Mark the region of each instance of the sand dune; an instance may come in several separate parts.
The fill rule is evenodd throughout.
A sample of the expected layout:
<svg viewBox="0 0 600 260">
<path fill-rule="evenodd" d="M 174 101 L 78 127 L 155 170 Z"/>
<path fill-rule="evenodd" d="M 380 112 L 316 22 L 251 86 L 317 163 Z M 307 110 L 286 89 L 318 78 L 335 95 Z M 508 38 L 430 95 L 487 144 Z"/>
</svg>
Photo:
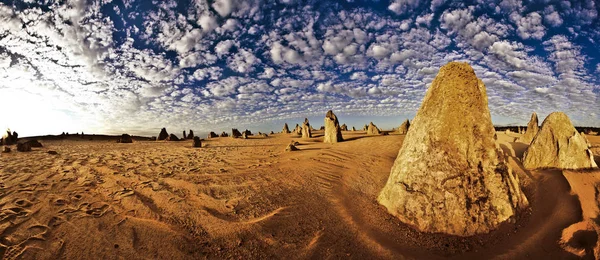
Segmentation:
<svg viewBox="0 0 600 260">
<path fill-rule="evenodd" d="M 520 134 L 497 133 L 502 148 L 510 157 L 511 166 L 519 176 L 532 207 L 518 217 L 516 223 L 506 223 L 490 234 L 465 238 L 445 235 L 420 233 L 395 218 L 376 202 L 377 195 L 384 185 L 405 135 L 366 135 L 365 131 L 343 132 L 344 142 L 333 144 L 322 143 L 323 131 L 315 131 L 311 140 L 288 134 L 276 134 L 266 137 L 251 136 L 247 139 L 215 138 L 203 141 L 203 148 L 191 148 L 192 142 L 137 141 L 132 144 L 118 144 L 113 141 L 65 140 L 42 141 L 45 146 L 26 153 L 13 152 L 0 155 L 0 249 L 5 259 L 101 258 L 162 259 L 237 258 L 250 259 L 283 258 L 427 259 L 448 258 L 464 259 L 513 258 L 549 259 L 598 256 L 598 188 L 600 184 L 600 171 L 524 170 L 519 161 L 527 144 L 513 142 Z M 600 156 L 600 137 L 588 136 L 596 156 Z M 298 141 L 300 151 L 283 152 L 292 139 Z M 49 150 L 57 151 L 57 155 L 47 154 Z"/>
</svg>

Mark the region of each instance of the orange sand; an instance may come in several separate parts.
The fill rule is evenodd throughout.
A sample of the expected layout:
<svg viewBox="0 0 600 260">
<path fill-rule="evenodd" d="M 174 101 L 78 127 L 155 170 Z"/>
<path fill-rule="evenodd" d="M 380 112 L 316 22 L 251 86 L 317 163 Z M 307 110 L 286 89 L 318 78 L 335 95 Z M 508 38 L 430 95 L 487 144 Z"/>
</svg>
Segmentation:
<svg viewBox="0 0 600 260">
<path fill-rule="evenodd" d="M 511 155 L 510 165 L 518 173 L 532 207 L 518 216 L 516 223 L 507 223 L 490 234 L 467 238 L 420 233 L 388 214 L 375 200 L 386 181 L 403 139 L 404 135 L 366 136 L 363 131 L 343 132 L 345 143 L 321 144 L 323 131 L 316 131 L 313 139 L 304 139 L 288 134 L 276 134 L 265 138 L 253 136 L 248 139 L 217 138 L 203 141 L 203 149 L 191 148 L 192 141 L 174 142 L 139 141 L 132 144 L 121 144 L 105 140 L 84 141 L 80 139 L 40 141 L 45 145 L 28 153 L 13 152 L 0 155 L 0 252 L 5 258 L 48 259 L 58 258 L 79 259 L 221 259 L 225 258 L 256 259 L 286 258 L 421 259 L 454 258 L 459 259 L 519 258 L 548 259 L 598 256 L 598 188 L 600 184 L 600 171 L 575 172 L 555 170 L 527 171 L 522 168 L 519 158 L 528 145 L 512 142 L 520 134 L 497 133 L 502 149 Z M 600 137 L 589 136 L 595 155 L 600 157 Z M 299 152 L 283 152 L 291 140 L 300 141 Z M 49 150 L 57 151 L 58 155 L 47 154 Z"/>
</svg>

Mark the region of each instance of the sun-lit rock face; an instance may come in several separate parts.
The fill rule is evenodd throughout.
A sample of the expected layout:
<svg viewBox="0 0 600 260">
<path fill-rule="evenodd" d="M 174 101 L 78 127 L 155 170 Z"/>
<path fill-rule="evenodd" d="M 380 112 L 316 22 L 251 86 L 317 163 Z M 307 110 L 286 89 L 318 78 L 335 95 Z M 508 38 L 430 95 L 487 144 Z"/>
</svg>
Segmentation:
<svg viewBox="0 0 600 260">
<path fill-rule="evenodd" d="M 337 116 L 331 111 L 333 110 L 329 110 L 326 115 L 324 121 L 325 126 L 324 135 L 324 143 L 335 143 L 343 141 L 341 130 Z"/>
<path fill-rule="evenodd" d="M 381 133 L 378 127 L 372 123 L 371 121 L 367 127 L 366 126 L 367 130 L 367 135 L 377 135 L 381 134 Z"/>
<path fill-rule="evenodd" d="M 529 205 L 521 191 L 517 177 L 505 162 L 505 158 L 494 138 L 495 131 L 491 121 L 485 86 L 476 76 L 472 68 L 466 63 L 452 62 L 442 67 L 427 92 L 420 109 L 411 124 L 385 186 L 378 196 L 378 202 L 387 208 L 388 212 L 421 231 L 467 236 L 489 232 L 514 215 L 517 209 Z"/>
<path fill-rule="evenodd" d="M 539 130 L 539 124 L 537 114 L 533 112 L 530 120 L 527 126 L 527 128 L 524 134 L 518 140 L 521 142 L 529 144 L 531 143 L 534 137 L 535 137 Z"/>
<path fill-rule="evenodd" d="M 528 169 L 545 168 L 577 169 L 597 167 L 592 153 L 589 148 L 587 140 L 577 132 L 567 115 L 561 112 L 554 112 L 547 116 L 543 123 L 541 128 L 523 155 L 523 166 Z"/>
<path fill-rule="evenodd" d="M 301 130 L 302 138 L 312 138 L 312 134 L 311 127 L 309 123 L 308 119 L 305 118 L 305 121 L 303 122 Z"/>
</svg>

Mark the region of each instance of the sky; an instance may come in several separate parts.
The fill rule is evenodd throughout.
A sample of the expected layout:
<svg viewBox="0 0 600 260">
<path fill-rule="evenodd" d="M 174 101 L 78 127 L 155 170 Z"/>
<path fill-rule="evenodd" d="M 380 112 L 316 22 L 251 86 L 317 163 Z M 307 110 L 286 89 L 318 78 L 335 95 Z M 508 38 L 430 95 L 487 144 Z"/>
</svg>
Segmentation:
<svg viewBox="0 0 600 260">
<path fill-rule="evenodd" d="M 0 9 L 0 127 L 10 128 L 24 136 L 70 132 L 157 135 L 161 127 L 180 135 L 183 130 L 192 129 L 197 133 L 229 131 L 232 127 L 257 131 L 280 131 L 285 121 L 292 127 L 307 117 L 315 127 L 322 125 L 326 112 L 332 108 L 341 122 L 358 128 L 371 121 L 381 128 L 390 129 L 416 114 L 427 89 L 441 66 L 451 61 L 467 61 L 486 85 L 490 111 L 495 125 L 526 125 L 532 112 L 537 112 L 541 120 L 552 111 L 564 111 L 578 126 L 600 126 L 600 36 L 599 3 L 590 0 L 572 1 L 529 0 L 476 1 L 422 0 L 338 1 L 256 0 L 136 1 L 130 0 L 2 1 Z"/>
</svg>

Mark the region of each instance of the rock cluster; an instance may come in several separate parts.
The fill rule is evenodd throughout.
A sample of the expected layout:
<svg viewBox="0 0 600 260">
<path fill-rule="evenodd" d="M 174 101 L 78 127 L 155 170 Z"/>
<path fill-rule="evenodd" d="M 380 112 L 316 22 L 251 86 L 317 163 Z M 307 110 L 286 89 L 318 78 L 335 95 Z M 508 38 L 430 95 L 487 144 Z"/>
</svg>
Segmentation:
<svg viewBox="0 0 600 260">
<path fill-rule="evenodd" d="M 221 137 L 228 137 L 229 135 L 224 131 L 218 136 Z"/>
<path fill-rule="evenodd" d="M 567 115 L 561 112 L 554 112 L 546 117 L 539 131 L 535 136 L 523 156 L 523 166 L 528 169 L 547 168 L 573 169 L 594 168 L 597 166 L 594 160 L 594 156 L 589 147 L 587 140 L 577 132 Z"/>
<path fill-rule="evenodd" d="M 193 139 L 195 136 L 193 132 L 194 131 L 190 129 L 188 134 L 187 139 Z"/>
<path fill-rule="evenodd" d="M 214 132 L 210 132 L 207 137 L 207 138 L 211 139 L 209 138 L 213 138 L 220 137 Z"/>
<path fill-rule="evenodd" d="M 485 86 L 476 76 L 474 70 L 466 63 L 452 62 L 442 67 L 426 93 L 420 109 L 413 120 L 391 171 L 388 181 L 378 197 L 378 202 L 387 208 L 389 212 L 420 231 L 466 236 L 490 232 L 495 229 L 503 222 L 514 216 L 518 209 L 528 206 L 528 202 L 520 188 L 518 177 L 512 173 L 500 148 L 494 138 L 495 130 L 491 120 Z"/>
<path fill-rule="evenodd" d="M 232 132 L 231 137 L 234 138 L 238 138 L 242 136 L 242 135 L 239 131 L 238 129 L 232 128 Z"/>
</svg>

